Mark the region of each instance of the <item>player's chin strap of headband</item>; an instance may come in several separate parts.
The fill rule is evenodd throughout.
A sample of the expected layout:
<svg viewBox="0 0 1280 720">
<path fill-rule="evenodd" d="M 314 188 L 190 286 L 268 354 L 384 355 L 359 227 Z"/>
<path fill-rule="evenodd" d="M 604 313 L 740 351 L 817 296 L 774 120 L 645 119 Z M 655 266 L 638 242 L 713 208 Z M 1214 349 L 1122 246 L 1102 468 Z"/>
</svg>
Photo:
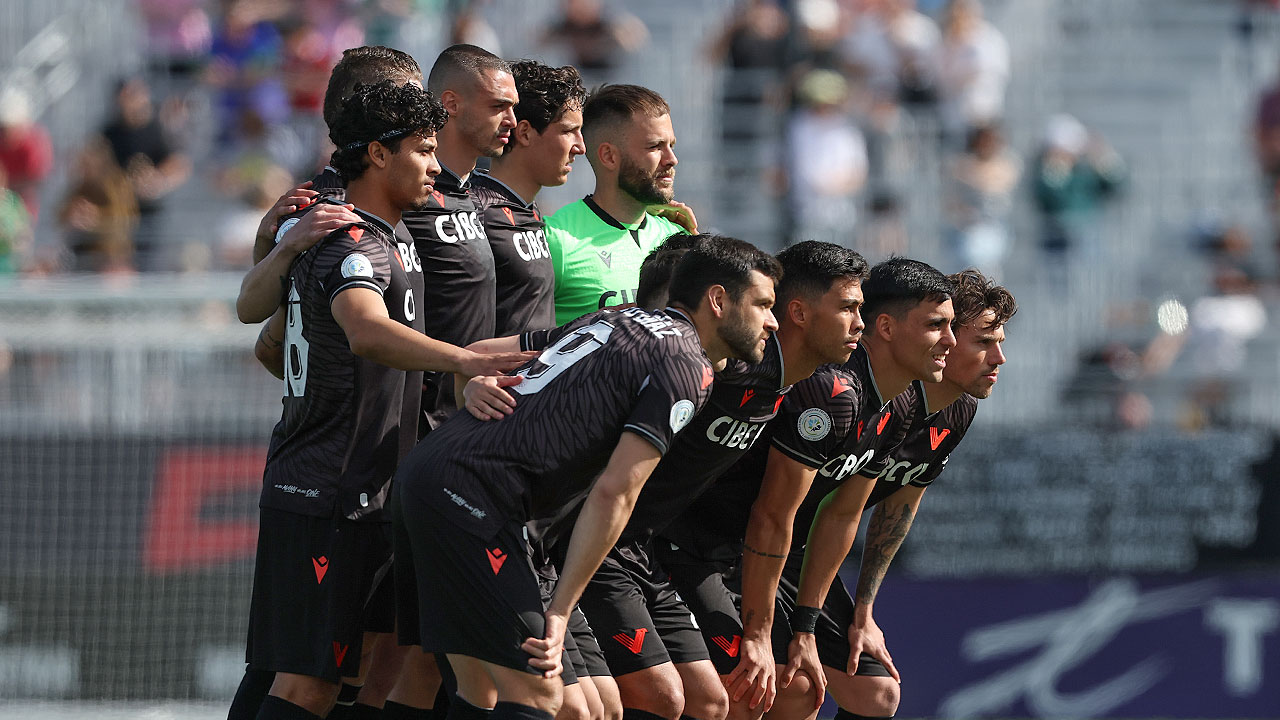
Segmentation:
<svg viewBox="0 0 1280 720">
<path fill-rule="evenodd" d="M 343 146 L 341 150 L 350 150 L 354 149 L 377 142 L 383 142 L 394 137 L 409 134 L 412 130 L 408 128 L 397 128 L 383 133 L 378 137 L 371 140 L 365 140 L 353 142 Z"/>
</svg>

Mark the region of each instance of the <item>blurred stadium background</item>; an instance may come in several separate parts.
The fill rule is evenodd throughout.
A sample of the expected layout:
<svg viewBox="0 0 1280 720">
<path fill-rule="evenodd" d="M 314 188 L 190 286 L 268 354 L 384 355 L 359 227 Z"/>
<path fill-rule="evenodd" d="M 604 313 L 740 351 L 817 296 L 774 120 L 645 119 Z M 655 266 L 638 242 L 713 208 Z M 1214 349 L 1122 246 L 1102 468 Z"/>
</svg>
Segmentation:
<svg viewBox="0 0 1280 720">
<path fill-rule="evenodd" d="M 1000 384 L 925 506 L 881 593 L 876 613 L 904 679 L 900 717 L 1280 717 L 1280 345 L 1276 332 L 1276 184 L 1280 164 L 1280 24 L 1278 3 L 1223 0 L 983 0 L 978 7 L 1000 42 L 966 44 L 913 18 L 895 26 L 881 0 L 605 2 L 594 36 L 616 40 L 588 48 L 555 1 L 284 0 L 0 0 L 0 137 L 10 142 L 33 123 L 47 131 L 53 162 L 9 171 L 8 186 L 23 193 L 28 213 L 5 191 L 0 234 L 0 700 L 26 717 L 221 717 L 241 673 L 261 467 L 281 388 L 252 359 L 255 328 L 237 324 L 232 306 L 261 206 L 311 171 L 317 134 L 313 83 L 343 46 L 383 42 L 410 51 L 426 69 L 451 38 L 469 38 L 509 58 L 532 57 L 555 63 L 602 57 L 589 79 L 643 83 L 669 99 L 679 142 L 677 197 L 695 208 L 703 225 L 777 250 L 792 236 L 846 242 L 876 261 L 893 249 L 952 271 L 979 257 L 1019 298 Z M 151 94 L 167 167 L 145 179 L 107 166 L 98 134 L 112 119 L 120 80 L 133 77 Z M 590 168 L 580 160 L 568 185 L 539 198 L 545 213 L 591 190 Z M 1066 152 L 1094 163 L 1095 177 L 1059 199 Z M 995 153 L 965 152 L 968 131 L 991 123 L 1000 130 Z M 918 0 L 918 12 L 945 29 L 952 11 L 944 0 Z M 249 44 L 227 50 L 229 17 L 246 18 Z M 930 53 L 885 55 L 885 37 Z M 965 91 L 965 70 L 989 75 Z M 132 177 L 135 197 L 116 198 Z"/>
</svg>

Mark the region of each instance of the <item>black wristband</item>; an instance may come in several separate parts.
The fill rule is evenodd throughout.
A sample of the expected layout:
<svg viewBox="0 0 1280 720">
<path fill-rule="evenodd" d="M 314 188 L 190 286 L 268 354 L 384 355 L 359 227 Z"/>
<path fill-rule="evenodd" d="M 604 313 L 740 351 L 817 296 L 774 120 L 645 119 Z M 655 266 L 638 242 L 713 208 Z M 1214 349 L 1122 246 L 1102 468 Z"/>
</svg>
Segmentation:
<svg viewBox="0 0 1280 720">
<path fill-rule="evenodd" d="M 817 621 L 821 612 L 820 608 L 805 606 L 797 606 L 790 616 L 790 625 L 793 633 L 815 633 Z"/>
</svg>

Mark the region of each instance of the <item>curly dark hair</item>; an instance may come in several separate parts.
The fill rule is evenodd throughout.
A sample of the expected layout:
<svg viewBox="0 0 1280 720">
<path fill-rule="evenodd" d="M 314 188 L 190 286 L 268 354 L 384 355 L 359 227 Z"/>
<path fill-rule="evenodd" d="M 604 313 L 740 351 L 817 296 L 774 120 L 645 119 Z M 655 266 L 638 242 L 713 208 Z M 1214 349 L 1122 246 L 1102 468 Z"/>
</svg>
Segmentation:
<svg viewBox="0 0 1280 720">
<path fill-rule="evenodd" d="M 345 100 L 331 130 L 331 136 L 338 148 L 331 157 L 331 165 L 349 182 L 359 178 L 368 167 L 367 146 L 378 141 L 393 152 L 399 152 L 400 140 L 411 135 L 433 135 L 446 123 L 447 115 L 444 109 L 431 93 L 412 83 L 398 85 L 388 79 L 373 85 L 357 85 L 352 95 Z"/>
<path fill-rule="evenodd" d="M 511 70 L 520 100 L 515 109 L 516 121 L 525 120 L 540 134 L 548 125 L 558 119 L 565 111 L 574 109 L 581 110 L 586 102 L 587 93 L 577 69 L 571 66 L 555 68 L 533 60 L 524 59 L 511 64 Z"/>
<path fill-rule="evenodd" d="M 373 84 L 383 80 L 391 80 L 400 85 L 413 79 L 422 85 L 422 74 L 419 66 L 412 56 L 399 50 L 383 46 L 364 46 L 345 50 L 342 57 L 333 68 L 323 102 L 323 116 L 328 127 L 332 127 L 345 99 L 351 95 L 357 84 Z"/>
<path fill-rule="evenodd" d="M 988 310 L 994 311 L 995 317 L 989 328 L 993 329 L 1007 323 L 1017 311 L 1017 305 L 1013 296 L 1005 287 L 995 284 L 976 269 L 968 269 L 948 276 L 954 287 L 952 298 L 955 316 L 952 326 L 954 330 L 981 317 Z"/>
</svg>

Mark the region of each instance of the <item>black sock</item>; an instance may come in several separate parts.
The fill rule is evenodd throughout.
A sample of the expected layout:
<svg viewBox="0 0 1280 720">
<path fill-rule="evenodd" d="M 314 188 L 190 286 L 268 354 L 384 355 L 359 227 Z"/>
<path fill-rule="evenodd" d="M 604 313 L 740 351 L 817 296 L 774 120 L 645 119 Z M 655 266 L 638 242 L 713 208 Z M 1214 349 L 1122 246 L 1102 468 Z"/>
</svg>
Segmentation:
<svg viewBox="0 0 1280 720">
<path fill-rule="evenodd" d="M 446 687 L 443 682 L 438 690 L 431 709 L 430 720 L 446 720 L 453 696 L 453 692 Z M 443 667 L 446 668 L 450 667 L 446 661 Z M 452 678 L 452 672 L 448 674 Z"/>
<path fill-rule="evenodd" d="M 228 714 L 228 720 L 253 720 L 256 716 L 263 700 L 268 695 L 276 673 L 269 671 L 247 669 L 237 690 Z"/>
<path fill-rule="evenodd" d="M 629 708 L 623 707 L 623 720 L 667 720 L 663 716 L 649 712 L 633 708 Z"/>
<path fill-rule="evenodd" d="M 385 717 L 383 713 L 382 709 L 361 703 L 357 702 L 348 709 L 347 720 L 380 720 Z M 332 720 L 334 717 L 332 711 L 328 717 L 328 720 Z"/>
<path fill-rule="evenodd" d="M 495 710 L 476 706 L 457 695 L 453 695 L 448 702 L 447 720 L 491 720 Z"/>
<path fill-rule="evenodd" d="M 433 709 L 422 709 L 390 701 L 385 701 L 381 720 L 430 720 L 432 717 Z"/>
<path fill-rule="evenodd" d="M 341 686 L 340 691 L 334 706 L 328 715 L 326 716 L 327 720 L 350 720 L 353 716 L 351 712 L 351 708 L 354 704 L 363 686 L 350 684 L 344 681 Z"/>
<path fill-rule="evenodd" d="M 256 720 L 320 720 L 320 716 L 315 715 L 304 708 L 278 697 L 269 695 L 263 700 Z"/>
<path fill-rule="evenodd" d="M 512 702 L 497 702 L 489 716 L 489 720 L 553 720 L 554 717 L 552 713 L 530 706 Z M 461 698 L 455 697 L 455 701 L 464 702 Z"/>
<path fill-rule="evenodd" d="M 887 716 L 864 716 L 855 714 L 842 708 L 838 708 L 833 720 L 892 720 L 893 715 Z"/>
</svg>

